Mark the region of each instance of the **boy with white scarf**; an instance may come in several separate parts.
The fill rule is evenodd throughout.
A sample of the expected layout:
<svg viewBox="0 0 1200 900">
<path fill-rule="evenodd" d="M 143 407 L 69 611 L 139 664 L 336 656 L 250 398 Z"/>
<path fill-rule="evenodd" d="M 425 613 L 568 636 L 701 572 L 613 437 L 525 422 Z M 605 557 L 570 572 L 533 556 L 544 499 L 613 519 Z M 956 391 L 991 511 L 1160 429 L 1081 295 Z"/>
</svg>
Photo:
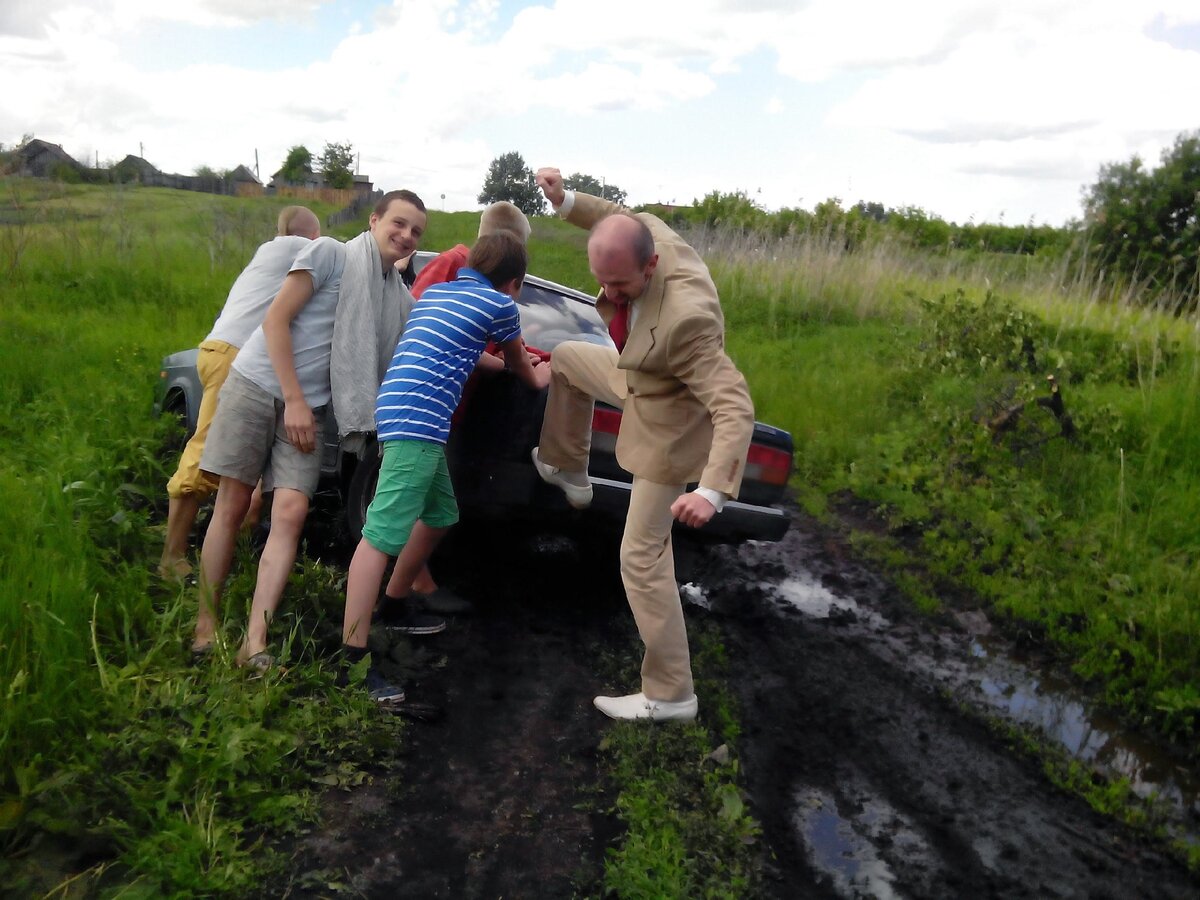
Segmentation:
<svg viewBox="0 0 1200 900">
<path fill-rule="evenodd" d="M 360 434 L 374 430 L 373 403 L 413 300 L 394 268 L 396 261 L 415 252 L 426 223 L 425 205 L 415 193 L 404 190 L 385 193 L 370 217 L 369 230 L 344 244 L 331 238 L 319 238 L 298 255 L 263 323 L 242 349 L 222 390 L 221 398 L 200 466 L 221 479 L 200 559 L 199 610 L 192 647 L 193 654 L 204 654 L 214 642 L 221 589 L 231 567 L 237 532 L 260 475 L 266 490 L 274 490 L 270 534 L 260 560 L 247 634 L 237 656 L 238 665 L 268 669 L 275 661 L 267 651 L 267 631 L 295 560 L 300 535 L 320 473 L 319 442 L 327 404 L 334 400 L 341 436 L 353 445 Z"/>
</svg>

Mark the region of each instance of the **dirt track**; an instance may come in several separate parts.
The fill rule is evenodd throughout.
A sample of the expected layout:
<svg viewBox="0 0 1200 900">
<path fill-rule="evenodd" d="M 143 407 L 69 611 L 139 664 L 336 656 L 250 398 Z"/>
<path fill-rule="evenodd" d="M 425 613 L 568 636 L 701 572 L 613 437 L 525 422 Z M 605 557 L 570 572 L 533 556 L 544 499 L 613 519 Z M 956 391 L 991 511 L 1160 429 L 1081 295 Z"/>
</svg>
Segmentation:
<svg viewBox="0 0 1200 900">
<path fill-rule="evenodd" d="M 689 561 L 689 618 L 709 617 L 720 626 L 736 674 L 733 687 L 742 704 L 744 734 L 738 747 L 753 814 L 761 821 L 768 897 L 1039 897 L 1188 898 L 1200 895 L 1200 883 L 1176 863 L 1049 785 L 1036 765 L 1013 756 L 974 716 L 965 715 L 929 673 L 927 662 L 968 643 L 909 616 L 878 580 L 798 519 L 782 544 L 709 552 Z M 300 897 L 333 896 L 344 890 L 370 897 L 570 897 L 579 889 L 595 891 L 605 849 L 618 831 L 596 794 L 596 749 L 607 723 L 589 704 L 593 693 L 624 686 L 605 682 L 614 649 L 627 647 L 632 631 L 618 584 L 591 574 L 593 562 L 557 546 L 474 540 L 464 534 L 438 558 L 442 580 L 480 603 L 476 615 L 456 621 L 444 634 L 397 646 L 392 665 L 407 675 L 410 697 L 445 706 L 443 721 L 409 727 L 400 777 L 327 797 L 328 827 L 299 843 L 293 875 L 269 892 Z M 801 614 L 769 586 L 790 580 L 853 598 L 858 611 L 817 618 Z M 861 622 L 885 615 L 886 635 L 873 637 Z"/>
</svg>

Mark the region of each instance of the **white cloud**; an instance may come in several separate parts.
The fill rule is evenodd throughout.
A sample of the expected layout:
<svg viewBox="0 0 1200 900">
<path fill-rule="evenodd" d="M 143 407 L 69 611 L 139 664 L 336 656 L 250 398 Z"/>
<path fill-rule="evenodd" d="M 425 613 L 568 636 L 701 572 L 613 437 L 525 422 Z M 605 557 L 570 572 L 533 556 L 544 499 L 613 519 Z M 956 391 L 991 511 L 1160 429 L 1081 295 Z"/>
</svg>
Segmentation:
<svg viewBox="0 0 1200 900">
<path fill-rule="evenodd" d="M 909 203 L 957 217 L 1018 202 L 1057 220 L 1076 209 L 1079 186 L 1093 179 L 1100 164 L 1139 153 L 1152 160 L 1181 131 L 1195 127 L 1191 89 L 1200 82 L 1200 52 L 1174 48 L 1151 35 L 1200 22 L 1196 0 L 922 0 L 906 4 L 860 0 L 660 0 L 612 0 L 600 7 L 589 0 L 550 0 L 514 11 L 497 0 L 359 0 L 347 3 L 341 41 L 328 40 L 314 57 L 297 51 L 275 70 L 189 57 L 152 74 L 137 70 L 128 51 L 160 25 L 183 25 L 209 36 L 322 16 L 322 0 L 44 0 L 0 7 L 0 82 L 21 87 L 0 94 L 0 140 L 31 132 L 66 146 L 91 145 L 104 157 L 125 155 L 144 141 L 150 161 L 173 172 L 250 162 L 257 147 L 264 176 L 274 170 L 290 146 L 348 140 L 363 153 L 363 169 L 386 188 L 417 181 L 447 198 L 449 207 L 471 206 L 488 161 L 520 137 L 530 165 L 556 161 L 572 171 L 605 172 L 635 199 L 690 199 L 714 189 L 762 189 L 768 205 L 809 205 L 829 195 Z M 709 105 L 726 101 L 731 83 L 744 95 L 734 120 Z M 986 188 L 1000 199 L 971 197 Z"/>
</svg>

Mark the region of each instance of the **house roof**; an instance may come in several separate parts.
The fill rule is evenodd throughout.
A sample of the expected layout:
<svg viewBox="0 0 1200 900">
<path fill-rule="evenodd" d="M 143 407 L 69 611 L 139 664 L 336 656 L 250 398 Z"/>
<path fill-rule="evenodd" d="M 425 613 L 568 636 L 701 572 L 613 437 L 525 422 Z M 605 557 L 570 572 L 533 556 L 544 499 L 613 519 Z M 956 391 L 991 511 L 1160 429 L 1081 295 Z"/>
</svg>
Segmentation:
<svg viewBox="0 0 1200 900">
<path fill-rule="evenodd" d="M 229 173 L 230 179 L 237 182 L 251 182 L 257 184 L 261 183 L 257 177 L 244 164 L 240 164 Z"/>
<path fill-rule="evenodd" d="M 26 160 L 30 160 L 44 153 L 48 154 L 69 165 L 81 168 L 81 164 L 63 150 L 61 145 L 54 144 L 38 139 L 31 139 L 19 151 L 20 156 Z"/>
</svg>

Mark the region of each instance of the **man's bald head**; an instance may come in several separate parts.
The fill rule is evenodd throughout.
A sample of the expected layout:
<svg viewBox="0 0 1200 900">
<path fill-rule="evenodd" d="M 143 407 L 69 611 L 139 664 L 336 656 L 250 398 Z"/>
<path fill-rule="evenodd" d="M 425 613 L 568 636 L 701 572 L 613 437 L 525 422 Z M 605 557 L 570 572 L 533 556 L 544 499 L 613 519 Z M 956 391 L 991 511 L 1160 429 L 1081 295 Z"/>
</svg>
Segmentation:
<svg viewBox="0 0 1200 900">
<path fill-rule="evenodd" d="M 321 236 L 321 231 L 319 219 L 311 210 L 303 206 L 289 206 L 280 211 L 277 223 L 277 233 L 281 236 L 301 236 L 313 240 Z"/>
<path fill-rule="evenodd" d="M 630 253 L 634 262 L 639 266 L 645 266 L 655 254 L 654 240 L 649 228 L 640 220 L 628 213 L 615 213 L 602 219 L 593 227 L 589 240 L 589 252 L 593 243 L 598 243 L 600 252 L 609 253 Z"/>
<path fill-rule="evenodd" d="M 632 215 L 617 213 L 604 218 L 593 227 L 588 242 L 588 255 L 591 271 L 600 283 L 608 300 L 620 304 L 636 299 L 643 293 L 656 267 L 658 258 L 655 252 L 653 237 L 647 226 Z"/>
</svg>

